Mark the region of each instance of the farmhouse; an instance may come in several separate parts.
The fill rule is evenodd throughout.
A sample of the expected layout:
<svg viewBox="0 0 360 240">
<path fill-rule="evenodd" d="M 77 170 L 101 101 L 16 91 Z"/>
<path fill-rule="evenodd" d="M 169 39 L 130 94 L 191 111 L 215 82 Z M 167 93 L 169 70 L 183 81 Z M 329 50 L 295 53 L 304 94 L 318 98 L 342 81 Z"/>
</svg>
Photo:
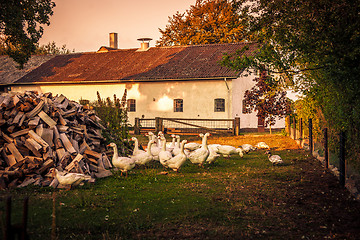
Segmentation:
<svg viewBox="0 0 360 240">
<path fill-rule="evenodd" d="M 96 52 L 76 53 L 53 56 L 43 63 L 20 77 L 16 80 L 6 85 L 11 91 L 20 92 L 31 90 L 45 93 L 62 94 L 72 100 L 78 101 L 82 99 L 93 101 L 97 99 L 97 90 L 103 98 L 116 96 L 120 99 L 127 88 L 128 114 L 130 123 L 134 124 L 135 118 L 153 118 L 157 117 L 172 118 L 217 119 L 233 119 L 239 116 L 241 128 L 257 128 L 259 122 L 255 113 L 243 114 L 243 100 L 244 92 L 253 86 L 256 75 L 247 75 L 242 72 L 237 72 L 222 66 L 219 63 L 225 53 L 234 53 L 247 45 L 247 50 L 243 53 L 251 56 L 257 49 L 257 45 L 253 43 L 241 43 L 163 47 L 149 47 L 149 42 L 143 41 L 140 48 L 128 49 L 117 49 L 116 44 L 109 47 L 102 47 Z M 284 127 L 284 121 L 278 121 L 275 127 Z"/>
</svg>

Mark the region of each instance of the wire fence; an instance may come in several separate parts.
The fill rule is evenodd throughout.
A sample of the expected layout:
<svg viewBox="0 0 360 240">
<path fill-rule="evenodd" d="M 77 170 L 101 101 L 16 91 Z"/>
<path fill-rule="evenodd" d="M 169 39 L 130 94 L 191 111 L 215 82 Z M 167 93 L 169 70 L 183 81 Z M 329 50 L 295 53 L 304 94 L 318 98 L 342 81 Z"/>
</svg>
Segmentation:
<svg viewBox="0 0 360 240">
<path fill-rule="evenodd" d="M 286 130 L 290 137 L 296 141 L 298 145 L 307 150 L 316 158 L 322 162 L 326 168 L 329 168 L 339 179 L 340 184 L 345 187 L 345 186 L 352 190 L 354 195 L 358 195 L 360 198 L 359 188 L 360 190 L 360 172 L 347 161 L 346 148 L 350 147 L 345 145 L 346 132 L 337 132 L 330 128 L 314 129 L 312 119 L 303 120 L 302 118 L 288 117 L 286 120 Z"/>
<path fill-rule="evenodd" d="M 230 119 L 196 119 L 174 118 L 166 118 L 144 119 L 136 118 L 134 127 L 135 131 L 139 133 L 143 133 L 149 131 L 156 131 L 154 132 L 162 131 L 169 134 L 175 133 L 184 135 L 189 134 L 193 135 L 200 133 L 210 132 L 214 134 L 230 134 L 239 135 L 240 125 L 240 118 Z"/>
</svg>

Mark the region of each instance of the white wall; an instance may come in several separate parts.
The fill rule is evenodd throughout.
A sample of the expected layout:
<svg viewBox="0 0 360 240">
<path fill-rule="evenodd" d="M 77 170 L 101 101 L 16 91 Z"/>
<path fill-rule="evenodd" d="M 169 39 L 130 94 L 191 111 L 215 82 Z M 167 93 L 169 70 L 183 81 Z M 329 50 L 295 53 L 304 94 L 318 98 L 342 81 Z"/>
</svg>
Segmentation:
<svg viewBox="0 0 360 240">
<path fill-rule="evenodd" d="M 166 117 L 173 118 L 224 119 L 232 119 L 236 117 L 240 117 L 241 128 L 257 128 L 258 123 L 256 113 L 246 114 L 242 114 L 242 101 L 245 90 L 249 89 L 255 84 L 252 80 L 255 76 L 242 76 L 237 79 L 224 81 L 224 79 L 218 80 L 184 81 L 142 82 L 137 82 L 106 84 L 64 84 L 41 86 L 13 86 L 11 91 L 17 91 L 22 92 L 28 90 L 33 90 L 44 93 L 51 92 L 55 95 L 62 94 L 71 100 L 78 101 L 83 98 L 92 101 L 97 99 L 97 90 L 103 99 L 110 97 L 112 100 L 114 93 L 120 99 L 123 95 L 125 88 L 127 89 L 127 99 L 136 99 L 136 112 L 128 112 L 129 122 L 133 125 L 135 117 L 144 118 Z M 225 112 L 214 112 L 214 98 L 225 98 Z M 183 105 L 184 112 L 174 112 L 173 107 L 173 100 L 178 98 L 183 99 Z M 274 127 L 285 127 L 284 120 L 278 122 Z"/>
</svg>

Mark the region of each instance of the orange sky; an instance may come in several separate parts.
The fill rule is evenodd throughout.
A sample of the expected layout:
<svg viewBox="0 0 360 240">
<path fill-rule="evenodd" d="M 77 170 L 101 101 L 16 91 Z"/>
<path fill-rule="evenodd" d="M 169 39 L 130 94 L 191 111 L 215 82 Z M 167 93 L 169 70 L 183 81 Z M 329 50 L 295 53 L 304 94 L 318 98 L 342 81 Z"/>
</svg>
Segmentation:
<svg viewBox="0 0 360 240">
<path fill-rule="evenodd" d="M 76 52 L 96 51 L 101 46 L 109 46 L 109 32 L 118 32 L 118 47 L 122 49 L 131 48 L 138 48 L 140 45 L 136 38 L 149 37 L 153 39 L 150 43 L 150 46 L 154 46 L 160 35 L 158 28 L 164 29 L 168 21 L 168 17 L 173 15 L 178 11 L 182 13 L 189 9 L 190 5 L 194 5 L 197 0 L 53 0 L 56 4 L 53 15 L 50 19 L 50 26 L 45 26 L 43 36 L 40 40 L 40 44 L 44 44 L 54 41 L 60 48 L 64 43 L 68 49 L 75 49 Z"/>
</svg>

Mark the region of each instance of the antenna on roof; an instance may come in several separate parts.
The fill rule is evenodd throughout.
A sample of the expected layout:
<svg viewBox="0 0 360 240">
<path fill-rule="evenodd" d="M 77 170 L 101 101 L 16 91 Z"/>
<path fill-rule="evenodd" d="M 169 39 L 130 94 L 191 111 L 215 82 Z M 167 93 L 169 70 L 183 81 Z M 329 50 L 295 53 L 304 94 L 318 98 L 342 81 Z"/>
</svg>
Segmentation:
<svg viewBox="0 0 360 240">
<path fill-rule="evenodd" d="M 141 41 L 141 47 L 136 51 L 145 51 L 149 49 L 149 42 L 153 39 L 151 38 L 139 38 L 136 40 Z"/>
</svg>

